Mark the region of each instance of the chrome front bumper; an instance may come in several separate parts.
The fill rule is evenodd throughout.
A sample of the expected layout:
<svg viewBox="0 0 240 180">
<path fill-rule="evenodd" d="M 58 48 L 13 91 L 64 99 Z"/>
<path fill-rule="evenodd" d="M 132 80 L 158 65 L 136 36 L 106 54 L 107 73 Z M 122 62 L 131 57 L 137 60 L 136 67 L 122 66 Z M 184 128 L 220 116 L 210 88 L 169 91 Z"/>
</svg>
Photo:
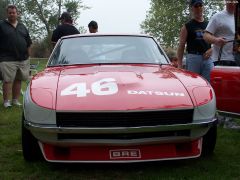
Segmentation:
<svg viewBox="0 0 240 180">
<path fill-rule="evenodd" d="M 153 126 L 141 127 L 122 127 L 100 128 L 92 128 L 66 127 L 57 127 L 54 125 L 49 125 L 35 124 L 28 121 L 24 121 L 25 127 L 30 130 L 37 139 L 42 142 L 64 146 L 73 145 L 122 145 L 147 144 L 175 142 L 181 142 L 193 140 L 201 137 L 205 135 L 211 126 L 217 123 L 217 119 L 213 119 L 200 122 L 196 123 L 185 124 L 169 125 Z M 190 130 L 190 136 L 183 136 L 153 137 L 149 138 L 129 139 L 111 139 L 111 135 L 116 134 L 126 134 L 143 133 L 162 132 L 175 131 L 179 130 Z M 109 138 L 99 139 L 58 139 L 58 134 L 75 134 L 82 135 L 80 134 L 86 135 L 90 134 L 99 135 L 103 134 L 105 135 L 109 135 Z"/>
</svg>

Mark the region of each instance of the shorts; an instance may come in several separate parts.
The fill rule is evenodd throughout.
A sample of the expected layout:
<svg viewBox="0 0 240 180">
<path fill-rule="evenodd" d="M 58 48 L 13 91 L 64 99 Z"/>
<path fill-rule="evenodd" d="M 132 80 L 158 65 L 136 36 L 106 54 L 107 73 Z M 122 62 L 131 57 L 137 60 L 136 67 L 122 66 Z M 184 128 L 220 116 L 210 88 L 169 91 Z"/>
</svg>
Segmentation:
<svg viewBox="0 0 240 180">
<path fill-rule="evenodd" d="M 25 81 L 29 79 L 30 64 L 30 60 L 26 60 L 22 61 L 9 61 L 0 62 L 0 72 L 2 77 L 1 77 L 4 82 L 14 82 L 14 80 L 16 80 Z"/>
</svg>

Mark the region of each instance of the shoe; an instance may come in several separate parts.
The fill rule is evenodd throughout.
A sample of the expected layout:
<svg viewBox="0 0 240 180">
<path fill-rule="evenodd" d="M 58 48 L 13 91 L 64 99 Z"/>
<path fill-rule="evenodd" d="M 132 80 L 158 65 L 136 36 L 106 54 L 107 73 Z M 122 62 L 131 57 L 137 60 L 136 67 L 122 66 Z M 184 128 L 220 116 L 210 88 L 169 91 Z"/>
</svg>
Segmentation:
<svg viewBox="0 0 240 180">
<path fill-rule="evenodd" d="M 13 99 L 12 102 L 13 105 L 18 106 L 22 106 L 22 105 L 17 99 Z"/>
<path fill-rule="evenodd" d="M 4 100 L 4 107 L 7 108 L 12 106 L 11 103 L 11 101 L 10 100 L 6 100 L 5 102 Z"/>
</svg>

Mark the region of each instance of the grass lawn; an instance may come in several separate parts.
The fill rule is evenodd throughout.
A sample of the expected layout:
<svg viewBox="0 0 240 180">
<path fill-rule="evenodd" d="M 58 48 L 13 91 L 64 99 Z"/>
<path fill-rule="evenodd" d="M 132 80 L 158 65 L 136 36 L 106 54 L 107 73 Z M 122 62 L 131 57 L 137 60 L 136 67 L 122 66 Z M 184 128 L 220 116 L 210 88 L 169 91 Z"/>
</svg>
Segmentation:
<svg viewBox="0 0 240 180">
<path fill-rule="evenodd" d="M 24 161 L 21 149 L 21 118 L 22 110 L 21 108 L 13 107 L 9 109 L 4 109 L 2 105 L 2 98 L 0 98 L 0 179 L 78 179 L 103 180 L 107 179 L 112 180 L 138 179 L 141 180 L 162 179 L 167 180 L 180 179 L 187 180 L 198 179 L 200 180 L 205 179 L 236 180 L 240 179 L 240 131 L 225 129 L 221 127 L 218 128 L 218 138 L 214 156 L 189 160 L 173 161 L 169 161 L 150 163 L 128 164 L 53 164 L 41 161 L 30 163 Z M 40 60 L 39 68 L 42 69 L 47 62 L 43 60 Z"/>
</svg>

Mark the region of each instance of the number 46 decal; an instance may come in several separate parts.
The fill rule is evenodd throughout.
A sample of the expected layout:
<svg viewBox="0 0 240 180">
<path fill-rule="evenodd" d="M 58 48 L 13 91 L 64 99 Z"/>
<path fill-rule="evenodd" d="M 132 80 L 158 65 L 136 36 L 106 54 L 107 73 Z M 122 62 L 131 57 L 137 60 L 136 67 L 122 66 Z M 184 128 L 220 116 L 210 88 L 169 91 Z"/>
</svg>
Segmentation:
<svg viewBox="0 0 240 180">
<path fill-rule="evenodd" d="M 111 78 L 106 78 L 95 82 L 91 84 L 91 89 L 87 89 L 87 84 L 86 82 L 82 83 L 76 83 L 69 86 L 63 90 L 61 92 L 61 96 L 66 96 L 75 95 L 78 97 L 86 97 L 88 93 L 91 93 L 91 90 L 94 95 L 102 96 L 107 95 L 112 95 L 117 93 L 118 91 L 118 87 L 115 79 Z"/>
</svg>

